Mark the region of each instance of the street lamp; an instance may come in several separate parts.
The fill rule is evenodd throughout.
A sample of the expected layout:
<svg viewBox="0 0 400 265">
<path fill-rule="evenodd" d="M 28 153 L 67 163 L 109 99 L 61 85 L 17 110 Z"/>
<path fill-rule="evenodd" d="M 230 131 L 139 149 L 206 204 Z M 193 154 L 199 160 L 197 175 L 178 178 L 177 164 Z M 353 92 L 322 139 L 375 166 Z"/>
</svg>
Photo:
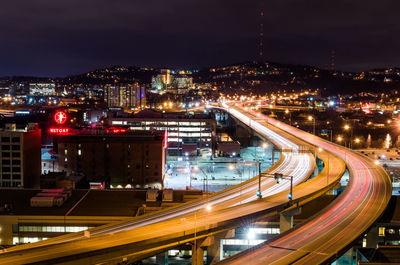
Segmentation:
<svg viewBox="0 0 400 265">
<path fill-rule="evenodd" d="M 309 121 L 313 121 L 313 135 L 315 135 L 315 118 L 313 116 L 309 115 L 308 118 Z"/>
<path fill-rule="evenodd" d="M 292 121 L 291 115 L 291 111 L 290 113 L 289 109 L 286 109 L 285 112 L 285 114 L 289 114 L 289 124 L 291 127 L 291 119 Z"/>
<path fill-rule="evenodd" d="M 194 245 L 193 243 L 194 249 L 194 255 L 192 255 L 192 261 L 194 256 L 196 260 L 195 264 L 197 264 L 197 212 L 201 210 L 203 208 L 201 208 L 194 211 L 195 222 L 194 233 Z M 205 208 L 205 209 L 207 213 L 211 211 L 212 209 L 212 208 L 210 204 L 207 204 Z"/>
<path fill-rule="evenodd" d="M 349 144 L 349 148 L 352 149 L 352 143 L 353 133 L 353 129 L 350 125 L 346 124 L 344 127 L 344 128 L 347 132 L 349 129 L 351 133 L 350 138 Z"/>
</svg>

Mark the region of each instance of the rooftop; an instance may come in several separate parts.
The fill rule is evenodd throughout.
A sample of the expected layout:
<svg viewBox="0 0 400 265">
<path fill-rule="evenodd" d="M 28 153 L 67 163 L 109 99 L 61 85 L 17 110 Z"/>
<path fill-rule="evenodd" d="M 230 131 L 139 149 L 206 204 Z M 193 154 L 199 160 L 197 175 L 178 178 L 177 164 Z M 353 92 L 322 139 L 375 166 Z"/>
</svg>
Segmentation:
<svg viewBox="0 0 400 265">
<path fill-rule="evenodd" d="M 146 190 L 72 190 L 72 195 L 59 207 L 30 207 L 30 198 L 35 197 L 42 190 L 34 189 L 0 189 L 0 215 L 32 215 L 55 216 L 62 216 L 68 214 L 68 216 L 134 216 L 138 208 L 145 204 L 150 207 L 157 207 L 161 205 L 161 202 L 146 202 Z M 174 202 L 183 202 L 183 195 L 189 193 L 198 194 L 198 191 L 185 191 L 174 191 Z M 7 208 L 3 207 L 7 204 Z"/>
</svg>

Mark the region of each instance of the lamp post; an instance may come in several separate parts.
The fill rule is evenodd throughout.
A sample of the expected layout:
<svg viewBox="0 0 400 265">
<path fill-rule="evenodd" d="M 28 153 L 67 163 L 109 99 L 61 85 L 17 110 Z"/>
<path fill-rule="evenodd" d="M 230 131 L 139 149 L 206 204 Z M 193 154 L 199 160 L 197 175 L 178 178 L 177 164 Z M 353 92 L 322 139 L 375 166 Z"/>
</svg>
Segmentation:
<svg viewBox="0 0 400 265">
<path fill-rule="evenodd" d="M 347 124 L 344 126 L 344 128 L 346 131 L 350 130 L 350 134 L 351 132 L 350 137 L 349 144 L 349 148 L 352 149 L 352 142 L 353 134 L 353 130 L 352 126 L 351 126 Z"/>
<path fill-rule="evenodd" d="M 285 113 L 285 114 L 289 114 L 289 124 L 291 127 L 292 118 L 291 117 L 291 113 L 288 108 L 287 110 L 286 108 Z"/>
<path fill-rule="evenodd" d="M 347 159 L 346 145 L 346 141 L 344 141 L 344 145 L 345 149 L 344 151 L 345 157 L 345 164 Z M 338 135 L 337 140 L 340 144 L 343 140 L 344 139 L 340 136 L 339 137 Z"/>
<path fill-rule="evenodd" d="M 194 226 L 194 240 L 193 247 L 194 245 L 194 250 L 192 254 L 192 264 L 197 264 L 197 259 L 198 261 L 197 254 L 197 212 L 203 209 L 204 208 L 199 208 L 201 209 L 196 209 L 194 212 L 195 219 Z M 209 204 L 207 204 L 205 208 L 205 209 L 207 213 L 211 211 L 212 210 L 212 206 Z M 193 256 L 195 261 L 194 263 L 193 261 Z M 200 258 L 203 259 L 203 257 Z"/>
<path fill-rule="evenodd" d="M 310 115 L 309 114 L 308 119 L 309 121 L 313 121 L 313 135 L 315 135 L 315 117 L 314 117 Z"/>
</svg>

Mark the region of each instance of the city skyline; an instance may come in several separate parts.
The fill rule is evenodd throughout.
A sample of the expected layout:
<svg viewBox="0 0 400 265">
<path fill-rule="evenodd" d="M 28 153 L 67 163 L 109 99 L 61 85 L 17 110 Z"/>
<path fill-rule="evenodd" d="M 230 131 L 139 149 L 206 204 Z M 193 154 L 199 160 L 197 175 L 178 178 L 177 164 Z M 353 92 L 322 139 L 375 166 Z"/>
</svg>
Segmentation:
<svg viewBox="0 0 400 265">
<path fill-rule="evenodd" d="M 350 3 L 342 1 L 326 4 L 314 1 L 291 1 L 283 3 L 264 3 L 261 7 L 261 1 L 250 1 L 245 4 L 238 1 L 167 2 L 154 0 L 144 3 L 125 1 L 116 4 L 106 1 L 77 1 L 51 2 L 46 0 L 39 3 L 24 2 L 16 3 L 6 2 L 0 12 L 3 37 L 0 46 L 0 76 L 15 75 L 25 75 L 59 77 L 88 71 L 113 65 L 135 65 L 178 68 L 201 68 L 207 66 L 224 65 L 242 61 L 259 60 L 258 51 L 260 22 L 264 23 L 264 60 L 286 63 L 314 65 L 324 69 L 330 69 L 332 49 L 336 55 L 335 61 L 337 70 L 358 71 L 381 67 L 396 66 L 400 55 L 396 48 L 398 41 L 395 36 L 398 29 L 395 12 L 399 4 L 392 1 L 385 1 L 374 5 L 372 1 L 357 1 Z M 259 16 L 262 9 L 264 14 L 262 21 Z"/>
</svg>

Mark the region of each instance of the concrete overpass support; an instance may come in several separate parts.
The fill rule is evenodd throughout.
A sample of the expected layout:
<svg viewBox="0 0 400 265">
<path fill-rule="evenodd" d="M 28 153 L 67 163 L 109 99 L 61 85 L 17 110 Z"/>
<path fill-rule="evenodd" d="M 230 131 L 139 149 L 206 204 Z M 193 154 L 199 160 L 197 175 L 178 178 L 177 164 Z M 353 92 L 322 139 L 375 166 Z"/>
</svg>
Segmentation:
<svg viewBox="0 0 400 265">
<path fill-rule="evenodd" d="M 157 255 L 156 256 L 156 264 L 159 265 L 168 265 L 168 252 L 165 252 L 161 253 Z"/>
<path fill-rule="evenodd" d="M 207 264 L 212 264 L 220 261 L 220 257 L 222 256 L 222 249 L 221 240 L 227 238 L 231 238 L 235 236 L 235 230 L 233 229 L 231 230 L 225 231 L 214 235 L 207 238 L 207 239 L 204 243 L 207 247 Z"/>
<path fill-rule="evenodd" d="M 297 207 L 292 209 L 286 210 L 280 213 L 280 233 L 286 232 L 287 231 L 293 227 L 293 216 L 301 213 L 301 208 Z"/>
<path fill-rule="evenodd" d="M 378 234 L 378 227 L 375 226 L 370 229 L 371 230 L 367 233 L 366 240 L 366 247 L 369 248 L 374 248 L 374 249 L 378 248 L 379 239 Z"/>
<path fill-rule="evenodd" d="M 195 240 L 194 244 L 192 246 L 192 265 L 203 265 L 204 263 L 204 251 L 202 247 L 203 243 L 205 240 L 204 238 L 202 239 Z"/>
</svg>

